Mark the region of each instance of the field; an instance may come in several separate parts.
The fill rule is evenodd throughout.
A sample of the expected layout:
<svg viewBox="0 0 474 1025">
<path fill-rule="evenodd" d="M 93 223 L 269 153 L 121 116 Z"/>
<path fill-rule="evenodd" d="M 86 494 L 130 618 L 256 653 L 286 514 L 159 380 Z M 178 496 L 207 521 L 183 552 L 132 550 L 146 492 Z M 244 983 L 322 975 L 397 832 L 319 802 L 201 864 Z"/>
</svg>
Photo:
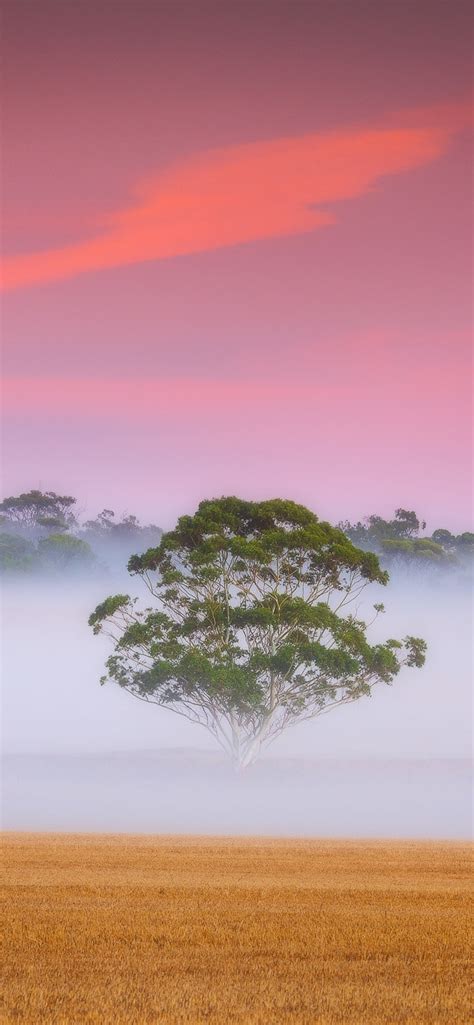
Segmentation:
<svg viewBox="0 0 474 1025">
<path fill-rule="evenodd" d="M 6 834 L 4 841 L 4 931 L 2 1023 L 37 1025 L 233 1025 L 404 1025 L 466 1025 L 469 1019 L 467 950 L 470 849 L 467 844 L 261 840 L 123 836 Z"/>
</svg>

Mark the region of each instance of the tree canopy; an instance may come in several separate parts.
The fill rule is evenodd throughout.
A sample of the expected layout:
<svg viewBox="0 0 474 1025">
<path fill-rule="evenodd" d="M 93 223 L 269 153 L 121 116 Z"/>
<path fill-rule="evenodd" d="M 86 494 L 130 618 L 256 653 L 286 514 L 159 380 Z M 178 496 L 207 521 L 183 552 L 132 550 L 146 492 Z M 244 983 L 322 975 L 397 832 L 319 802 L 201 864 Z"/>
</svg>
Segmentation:
<svg viewBox="0 0 474 1025">
<path fill-rule="evenodd" d="M 39 541 L 38 550 L 39 555 L 43 562 L 52 568 L 59 569 L 66 567 L 81 568 L 95 560 L 91 547 L 85 541 L 68 534 L 58 533 L 49 536 Z"/>
<path fill-rule="evenodd" d="M 122 565 L 133 551 L 143 550 L 159 542 L 162 532 L 156 525 L 142 526 L 136 516 L 128 514 L 116 519 L 113 510 L 105 509 L 94 519 L 81 524 L 74 510 L 77 501 L 75 497 L 48 491 L 31 490 L 5 499 L 0 503 L 0 572 L 10 575 L 39 574 L 53 570 L 56 576 L 89 567 L 94 561 L 97 572 Z"/>
<path fill-rule="evenodd" d="M 34 544 L 26 538 L 4 531 L 0 531 L 0 569 L 4 572 L 24 573 L 32 571 L 37 566 L 37 553 Z"/>
<path fill-rule="evenodd" d="M 3 519 L 24 528 L 34 528 L 40 526 L 56 529 L 66 529 L 77 521 L 72 508 L 76 502 L 75 498 L 71 496 L 59 495 L 52 491 L 43 493 L 38 490 L 32 490 L 26 493 L 5 498 L 0 504 L 0 515 Z"/>
<path fill-rule="evenodd" d="M 113 510 L 105 509 L 93 520 L 87 520 L 84 524 L 81 535 L 96 550 L 106 558 L 108 551 L 123 558 L 130 556 L 137 547 L 143 550 L 159 542 L 162 532 L 161 528 L 153 524 L 142 526 L 138 518 L 131 514 L 123 515 L 121 519 L 116 518 Z"/>
<path fill-rule="evenodd" d="M 310 510 L 289 500 L 252 502 L 231 497 L 201 502 L 195 515 L 181 517 L 174 531 L 164 534 L 159 545 L 129 559 L 129 572 L 145 582 L 154 604 L 143 608 L 130 595 L 118 594 L 105 598 L 88 619 L 95 633 L 107 632 L 116 644 L 107 662 L 106 676 L 140 700 L 164 706 L 207 728 L 237 765 L 246 766 L 287 727 L 368 695 L 377 683 L 391 684 L 403 665 L 422 667 L 425 657 L 425 641 L 412 636 L 371 644 L 367 637 L 368 624 L 359 617 L 355 603 L 369 583 L 387 584 L 388 576 L 374 553 L 357 548 L 342 531 L 321 520 Z M 374 617 L 383 611 L 383 604 L 374 605 Z"/>
<path fill-rule="evenodd" d="M 349 539 L 363 549 L 372 551 L 379 555 L 383 565 L 393 570 L 404 568 L 421 570 L 427 567 L 431 569 L 453 569 L 465 567 L 474 554 L 474 534 L 467 532 L 456 536 L 444 528 L 435 529 L 431 535 L 420 535 L 426 528 L 426 522 L 419 519 L 415 511 L 398 508 L 390 521 L 376 514 L 369 515 L 365 520 L 354 523 L 343 521 L 339 525 Z"/>
</svg>

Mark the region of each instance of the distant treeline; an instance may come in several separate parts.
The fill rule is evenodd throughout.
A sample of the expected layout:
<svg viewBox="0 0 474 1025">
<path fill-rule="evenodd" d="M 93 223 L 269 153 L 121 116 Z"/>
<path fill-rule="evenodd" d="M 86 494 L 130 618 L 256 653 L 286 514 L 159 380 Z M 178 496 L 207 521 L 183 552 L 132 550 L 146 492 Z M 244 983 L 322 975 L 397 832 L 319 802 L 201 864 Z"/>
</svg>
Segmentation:
<svg viewBox="0 0 474 1025">
<path fill-rule="evenodd" d="M 446 528 L 436 528 L 431 535 L 426 534 L 426 522 L 419 519 L 414 511 L 400 508 L 395 511 L 393 519 L 387 520 L 374 514 L 356 523 L 344 521 L 337 524 L 357 547 L 372 551 L 378 555 L 381 563 L 388 569 L 421 567 L 463 569 L 472 564 L 474 553 L 474 533 L 468 531 L 455 535 Z"/>
<path fill-rule="evenodd" d="M 20 573 L 36 573 L 46 570 L 58 572 L 125 566 L 130 555 L 158 545 L 163 532 L 157 525 L 142 525 L 135 515 L 125 515 L 117 519 L 113 510 L 105 509 L 94 519 L 81 523 L 76 511 L 77 499 L 71 496 L 33 490 L 26 493 L 6 498 L 0 503 L 0 567 L 3 572 Z"/>
<path fill-rule="evenodd" d="M 6 498 L 0 503 L 0 570 L 12 574 L 36 574 L 46 571 L 60 573 L 111 568 L 124 568 L 130 556 L 158 545 L 163 532 L 157 524 L 142 525 L 135 515 L 124 515 L 117 519 L 113 510 L 105 509 L 92 520 L 80 521 L 76 497 L 32 490 L 26 493 Z M 426 525 L 414 511 L 398 508 L 390 521 L 374 514 L 356 523 L 342 521 L 337 525 L 357 547 L 375 552 L 383 565 L 392 572 L 401 570 L 464 571 L 474 564 L 474 533 L 466 532 L 456 535 L 444 528 L 438 528 L 430 535 L 425 534 Z"/>
</svg>

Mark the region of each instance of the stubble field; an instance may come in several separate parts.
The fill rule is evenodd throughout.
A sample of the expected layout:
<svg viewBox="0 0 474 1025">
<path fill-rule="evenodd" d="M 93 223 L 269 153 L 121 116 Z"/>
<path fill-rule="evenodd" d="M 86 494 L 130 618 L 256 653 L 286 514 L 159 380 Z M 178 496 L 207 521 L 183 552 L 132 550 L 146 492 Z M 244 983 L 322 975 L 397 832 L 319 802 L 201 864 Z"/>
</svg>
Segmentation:
<svg viewBox="0 0 474 1025">
<path fill-rule="evenodd" d="M 4 839 L 4 930 L 2 1022 L 35 1025 L 271 1025 L 435 1025 L 466 1025 L 469 1019 L 469 977 L 467 947 L 469 920 L 470 847 L 466 844 L 222 839 L 165 837 L 7 834 Z"/>
</svg>

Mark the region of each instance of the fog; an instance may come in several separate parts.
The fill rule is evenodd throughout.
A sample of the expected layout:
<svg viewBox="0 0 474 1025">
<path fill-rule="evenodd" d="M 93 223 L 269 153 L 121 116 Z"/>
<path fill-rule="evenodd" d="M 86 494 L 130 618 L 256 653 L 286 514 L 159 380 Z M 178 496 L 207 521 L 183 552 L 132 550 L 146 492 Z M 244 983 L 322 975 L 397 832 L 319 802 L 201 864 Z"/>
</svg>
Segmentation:
<svg viewBox="0 0 474 1025">
<path fill-rule="evenodd" d="M 112 684 L 101 687 L 98 682 L 111 644 L 106 638 L 93 636 L 86 619 L 99 600 L 118 589 L 141 595 L 142 581 L 96 575 L 93 580 L 8 581 L 3 590 L 2 823 L 8 829 L 280 834 L 325 836 L 466 837 L 470 834 L 471 678 L 471 607 L 468 583 L 454 576 L 421 579 L 416 574 L 391 582 L 387 588 L 368 587 L 361 613 L 382 598 L 387 612 L 371 627 L 371 638 L 417 634 L 428 640 L 428 658 L 423 670 L 403 670 L 392 686 L 378 685 L 372 696 L 289 730 L 270 747 L 261 761 L 237 777 L 207 733 L 167 710 L 143 704 Z"/>
</svg>

